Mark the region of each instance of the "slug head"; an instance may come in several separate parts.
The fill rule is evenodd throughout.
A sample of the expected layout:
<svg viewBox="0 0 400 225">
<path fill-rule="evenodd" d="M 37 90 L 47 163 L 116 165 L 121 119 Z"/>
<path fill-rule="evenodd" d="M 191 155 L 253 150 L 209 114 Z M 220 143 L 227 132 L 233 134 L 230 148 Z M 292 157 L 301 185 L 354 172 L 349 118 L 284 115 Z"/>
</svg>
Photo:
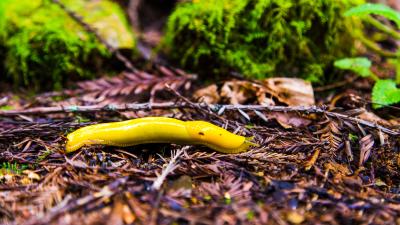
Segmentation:
<svg viewBox="0 0 400 225">
<path fill-rule="evenodd" d="M 202 121 L 188 121 L 186 127 L 190 137 L 194 139 L 199 143 L 203 143 L 216 149 L 227 149 L 227 151 L 233 149 L 238 149 L 242 146 L 247 142 L 246 137 L 234 134 L 222 128 L 210 123 Z"/>
<path fill-rule="evenodd" d="M 79 140 L 79 135 L 75 132 L 73 132 L 67 135 L 67 141 L 65 147 L 65 152 L 68 153 L 75 151 L 82 147 L 83 147 L 83 143 Z"/>
<path fill-rule="evenodd" d="M 67 141 L 65 147 L 66 154 L 77 150 L 86 145 L 96 144 L 100 144 L 102 140 L 98 140 L 93 138 L 93 134 L 95 134 L 94 128 L 90 126 L 88 127 L 84 127 L 77 130 L 67 135 Z"/>
</svg>

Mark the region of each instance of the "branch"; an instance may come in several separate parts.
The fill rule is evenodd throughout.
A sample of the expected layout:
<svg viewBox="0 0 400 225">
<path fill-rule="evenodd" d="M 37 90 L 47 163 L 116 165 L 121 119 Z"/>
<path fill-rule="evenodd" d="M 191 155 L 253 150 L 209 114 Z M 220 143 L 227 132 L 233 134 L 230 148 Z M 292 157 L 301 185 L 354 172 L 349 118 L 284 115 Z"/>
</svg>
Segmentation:
<svg viewBox="0 0 400 225">
<path fill-rule="evenodd" d="M 174 153 L 174 152 L 172 153 L 171 158 L 169 162 L 166 167 L 163 168 L 162 172 L 153 183 L 152 188 L 154 190 L 160 190 L 161 187 L 168 174 L 173 172 L 178 166 L 178 160 L 180 156 L 184 153 L 184 150 L 188 147 L 183 147 L 185 148 L 180 149 Z M 164 161 L 166 162 L 165 158 Z"/>
</svg>

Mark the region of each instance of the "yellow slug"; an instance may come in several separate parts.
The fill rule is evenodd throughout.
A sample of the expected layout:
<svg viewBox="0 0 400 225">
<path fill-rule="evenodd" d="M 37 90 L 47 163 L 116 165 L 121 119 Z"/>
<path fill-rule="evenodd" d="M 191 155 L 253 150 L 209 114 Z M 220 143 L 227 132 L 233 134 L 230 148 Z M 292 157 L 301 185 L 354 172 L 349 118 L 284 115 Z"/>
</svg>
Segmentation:
<svg viewBox="0 0 400 225">
<path fill-rule="evenodd" d="M 119 122 L 105 123 L 87 126 L 79 129 L 67 135 L 66 151 L 67 153 L 75 151 L 84 146 L 96 144 L 100 144 L 123 147 L 149 143 L 165 143 L 188 144 L 201 144 L 220 152 L 225 153 L 237 153 L 247 151 L 250 146 L 257 146 L 257 144 L 251 142 L 252 137 L 246 137 L 234 134 L 222 128 L 210 123 L 202 121 L 182 121 L 177 119 L 161 117 L 146 117 L 144 118 L 135 119 Z"/>
</svg>

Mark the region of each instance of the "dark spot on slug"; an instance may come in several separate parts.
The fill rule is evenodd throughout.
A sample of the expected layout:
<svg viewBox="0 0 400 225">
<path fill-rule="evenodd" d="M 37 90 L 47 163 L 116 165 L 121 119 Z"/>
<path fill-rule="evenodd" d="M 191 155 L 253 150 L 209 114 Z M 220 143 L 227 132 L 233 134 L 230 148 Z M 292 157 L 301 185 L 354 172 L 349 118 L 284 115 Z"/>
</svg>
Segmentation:
<svg viewBox="0 0 400 225">
<path fill-rule="evenodd" d="M 204 133 L 202 132 L 197 133 L 200 135 L 204 135 Z"/>
<path fill-rule="evenodd" d="M 222 136 L 221 132 L 219 135 L 220 136 Z"/>
</svg>

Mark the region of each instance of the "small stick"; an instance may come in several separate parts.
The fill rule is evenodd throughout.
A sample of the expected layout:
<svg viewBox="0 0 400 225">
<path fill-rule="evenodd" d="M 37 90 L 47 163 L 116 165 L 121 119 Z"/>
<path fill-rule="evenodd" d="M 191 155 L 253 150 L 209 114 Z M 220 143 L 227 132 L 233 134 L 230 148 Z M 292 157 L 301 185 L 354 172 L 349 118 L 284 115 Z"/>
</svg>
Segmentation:
<svg viewBox="0 0 400 225">
<path fill-rule="evenodd" d="M 178 160 L 179 158 L 184 152 L 187 147 L 183 147 L 185 148 L 180 149 L 174 153 L 173 153 L 169 162 L 166 167 L 163 168 L 162 172 L 153 183 L 152 188 L 154 190 L 160 190 L 161 187 L 168 174 L 174 171 L 178 166 Z"/>
</svg>

